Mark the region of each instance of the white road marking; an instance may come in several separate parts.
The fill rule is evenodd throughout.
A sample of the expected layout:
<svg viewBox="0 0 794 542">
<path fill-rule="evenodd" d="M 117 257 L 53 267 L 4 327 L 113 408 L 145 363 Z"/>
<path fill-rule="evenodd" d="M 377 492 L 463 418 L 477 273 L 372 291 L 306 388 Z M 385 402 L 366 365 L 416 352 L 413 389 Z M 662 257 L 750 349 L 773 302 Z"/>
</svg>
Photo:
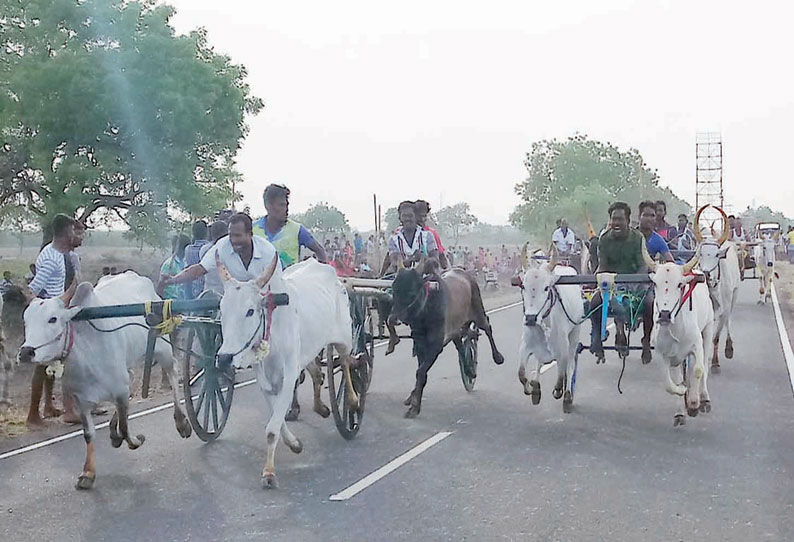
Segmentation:
<svg viewBox="0 0 794 542">
<path fill-rule="evenodd" d="M 78 430 L 69 433 L 41 441 L 22 447 L 0 454 L 0 460 L 7 459 L 25 453 L 37 450 L 64 441 L 82 436 L 84 431 Z M 134 419 L 156 413 L 173 407 L 173 401 L 165 404 L 144 410 L 130 415 L 128 419 Z M 496 308 L 486 312 L 486 314 L 491 314 L 512 308 L 521 304 L 521 301 Z M 241 388 L 255 383 L 256 379 L 252 379 L 235 384 L 235 389 Z M 109 422 L 104 422 L 96 425 L 95 429 L 99 430 L 109 427 Z M 383 341 L 374 345 L 375 349 L 386 345 L 389 341 Z M 180 404 L 184 404 L 184 399 L 180 399 Z"/>
<path fill-rule="evenodd" d="M 441 431 L 391 461 L 340 492 L 332 495 L 328 498 L 332 501 L 343 501 L 348 500 L 416 457 L 428 449 L 452 434 L 450 431 Z"/>
<path fill-rule="evenodd" d="M 792 389 L 792 393 L 794 393 L 794 355 L 785 325 L 779 303 L 774 284 L 771 284 L 771 292 L 775 317 L 782 349 L 785 359 Z"/>
</svg>

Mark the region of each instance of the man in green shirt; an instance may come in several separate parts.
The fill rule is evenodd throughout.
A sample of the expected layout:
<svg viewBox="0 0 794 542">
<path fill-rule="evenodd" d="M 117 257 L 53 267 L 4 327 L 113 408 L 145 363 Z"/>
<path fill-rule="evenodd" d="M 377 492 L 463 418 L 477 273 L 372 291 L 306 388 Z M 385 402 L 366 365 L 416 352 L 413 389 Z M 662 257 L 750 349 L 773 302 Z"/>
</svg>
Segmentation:
<svg viewBox="0 0 794 542">
<path fill-rule="evenodd" d="M 599 237 L 598 244 L 598 267 L 595 273 L 611 273 L 628 274 L 645 272 L 647 267 L 644 261 L 642 250 L 645 239 L 641 232 L 629 227 L 631 210 L 625 202 L 615 202 L 609 208 L 610 228 Z M 650 335 L 653 325 L 653 292 L 649 291 L 643 299 L 642 314 L 644 333 L 642 341 L 642 362 L 647 363 L 651 362 Z M 602 313 L 600 309 L 594 311 L 590 318 L 592 326 L 590 349 L 600 363 L 604 361 L 604 354 L 601 338 Z M 616 317 L 616 348 L 625 348 L 628 344 L 620 317 Z M 599 290 L 591 300 L 591 307 L 595 308 L 601 304 L 601 295 Z"/>
</svg>

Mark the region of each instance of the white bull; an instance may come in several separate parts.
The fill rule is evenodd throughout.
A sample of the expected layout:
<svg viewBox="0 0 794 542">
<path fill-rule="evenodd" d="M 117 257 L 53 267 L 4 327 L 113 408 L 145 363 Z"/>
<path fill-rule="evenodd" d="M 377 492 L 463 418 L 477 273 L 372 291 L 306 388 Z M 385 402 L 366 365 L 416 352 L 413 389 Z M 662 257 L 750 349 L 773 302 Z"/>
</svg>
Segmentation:
<svg viewBox="0 0 794 542">
<path fill-rule="evenodd" d="M 722 330 L 726 330 L 725 356 L 729 359 L 733 358 L 734 351 L 731 330 L 732 316 L 738 294 L 738 290 L 741 279 L 738 252 L 735 245 L 730 241 L 726 241 L 720 246 L 715 241 L 707 239 L 698 246 L 699 267 L 705 274 L 715 319 L 715 327 L 713 341 L 713 355 L 710 369 L 715 373 L 720 371 L 719 358 L 719 341 Z"/>
<path fill-rule="evenodd" d="M 656 353 L 663 358 L 662 369 L 664 373 L 666 391 L 676 396 L 677 409 L 674 418 L 674 426 L 685 424 L 684 402 L 677 397 L 686 396 L 686 412 L 691 416 L 696 416 L 699 411 L 710 412 L 711 406 L 707 384 L 708 374 L 705 365 L 705 354 L 712 343 L 714 324 L 714 313 L 707 286 L 695 283 L 688 300 L 685 294 L 698 275 L 685 275 L 695 263 L 695 258 L 682 267 L 674 263 L 655 264 L 644 250 L 651 277 L 655 286 L 655 310 L 652 340 Z M 683 370 L 685 359 L 687 363 L 687 371 Z"/>
<path fill-rule="evenodd" d="M 148 333 L 143 316 L 102 319 L 91 322 L 71 320 L 76 314 L 86 307 L 139 303 L 159 299 L 151 281 L 131 271 L 122 274 L 103 278 L 95 288 L 88 282 L 73 286 L 60 297 L 46 300 L 37 299 L 32 301 L 24 313 L 25 339 L 19 355 L 21 361 L 48 365 L 62 359 L 64 368 L 63 376 L 64 392 L 73 397 L 81 418 L 87 448 L 84 466 L 77 482 L 77 489 L 90 489 L 93 485 L 96 474 L 94 455 L 95 426 L 91 411 L 101 401 L 115 402 L 116 410 L 110 423 L 110 436 L 112 447 L 117 448 L 125 441 L 130 449 L 136 449 L 143 444 L 144 435 L 130 436 L 128 429 L 128 414 L 130 383 L 128 370 L 134 363 L 144 360 Z M 171 347 L 163 339 L 155 343 L 154 359 L 162 368 L 169 379 L 174 396 L 174 418 L 178 432 L 184 439 L 191 435 L 191 427 L 180 406 L 176 393 L 178 386 Z M 141 324 L 119 328 L 127 324 Z"/>
<path fill-rule="evenodd" d="M 553 395 L 558 399 L 563 396 L 563 411 L 569 413 L 573 404 L 572 381 L 575 367 L 574 358 L 579 339 L 579 325 L 584 318 L 581 287 L 577 285 L 556 285 L 560 276 L 576 275 L 576 270 L 571 267 L 556 266 L 556 249 L 553 253 L 551 262 L 530 268 L 525 246 L 522 252 L 524 271 L 521 283 L 524 317 L 524 323 L 521 342 L 519 348 L 519 369 L 518 376 L 526 395 L 531 395 L 533 404 L 538 404 L 542 395 L 539 379 L 541 366 L 556 359 L 558 376 Z M 537 364 L 527 380 L 525 367 L 533 353 L 537 359 Z"/>
<path fill-rule="evenodd" d="M 271 265 L 259 279 L 243 282 L 233 279 L 226 268 L 217 260 L 219 274 L 224 284 L 224 295 L 220 305 L 223 342 L 219 351 L 219 359 L 223 363 L 233 363 L 235 367 L 253 366 L 259 387 L 271 409 L 271 415 L 266 425 L 267 458 L 262 475 L 263 488 L 277 488 L 275 469 L 275 451 L 280 435 L 294 453 L 302 452 L 302 444 L 288 429 L 284 418 L 291 404 L 294 386 L 302 369 L 306 368 L 323 348 L 330 344 L 336 349 L 345 374 L 350 401 L 354 406 L 358 400 L 350 379 L 350 353 L 352 349 L 352 326 L 347 291 L 339 281 L 333 268 L 312 259 L 293 265 L 282 273 L 276 272 L 279 256 L 275 256 Z M 268 310 L 269 293 L 288 293 L 289 304 Z M 332 352 L 327 352 L 329 361 L 333 358 Z"/>
<path fill-rule="evenodd" d="M 775 240 L 770 234 L 764 234 L 760 240 L 759 244 L 754 247 L 754 257 L 760 282 L 759 291 L 759 305 L 771 300 L 771 287 L 773 275 L 775 274 L 774 268 L 775 264 Z"/>
</svg>

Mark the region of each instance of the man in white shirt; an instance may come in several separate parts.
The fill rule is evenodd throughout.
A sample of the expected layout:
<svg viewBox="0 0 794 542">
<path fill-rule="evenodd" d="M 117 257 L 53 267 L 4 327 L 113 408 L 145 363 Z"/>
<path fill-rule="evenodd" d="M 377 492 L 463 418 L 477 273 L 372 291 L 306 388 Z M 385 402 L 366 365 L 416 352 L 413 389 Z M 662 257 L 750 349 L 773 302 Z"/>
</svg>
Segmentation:
<svg viewBox="0 0 794 542">
<path fill-rule="evenodd" d="M 433 258 L 438 258 L 438 251 L 433 235 L 426 231 L 418 224 L 414 202 L 404 201 L 398 207 L 398 211 L 401 227 L 389 238 L 388 247 L 390 262 L 389 270 L 396 271 L 400 259 L 406 267 L 419 261 L 422 256 Z"/>
<path fill-rule="evenodd" d="M 217 241 L 203 256 L 200 263 L 190 266 L 178 274 L 172 277 L 162 276 L 158 285 L 158 292 L 165 286 L 195 280 L 216 269 L 215 257 L 217 253 L 221 262 L 225 265 L 232 277 L 239 281 L 247 281 L 255 279 L 262 275 L 272 262 L 276 252 L 275 247 L 268 241 L 261 237 L 253 235 L 253 227 L 251 218 L 245 213 L 236 213 L 229 221 L 229 235 Z M 281 266 L 276 266 L 275 275 L 281 275 Z"/>
<path fill-rule="evenodd" d="M 568 228 L 568 222 L 566 218 L 562 218 L 560 221 L 560 227 L 553 232 L 552 238 L 552 242 L 556 245 L 557 249 L 560 254 L 567 254 L 573 251 L 576 242 L 574 232 Z"/>
</svg>

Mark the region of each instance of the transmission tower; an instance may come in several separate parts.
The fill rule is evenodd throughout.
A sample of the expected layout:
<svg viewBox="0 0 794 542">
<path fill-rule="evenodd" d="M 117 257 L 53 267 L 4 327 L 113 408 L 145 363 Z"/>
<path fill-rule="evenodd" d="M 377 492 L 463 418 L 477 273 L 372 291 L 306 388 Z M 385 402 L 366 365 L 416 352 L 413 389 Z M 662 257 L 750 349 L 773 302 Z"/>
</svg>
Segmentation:
<svg viewBox="0 0 794 542">
<path fill-rule="evenodd" d="M 696 210 L 705 205 L 711 205 L 724 209 L 723 176 L 723 147 L 720 133 L 712 132 L 696 134 Z M 700 224 L 695 227 L 721 230 L 720 215 L 715 209 L 709 208 L 700 216 Z"/>
</svg>

